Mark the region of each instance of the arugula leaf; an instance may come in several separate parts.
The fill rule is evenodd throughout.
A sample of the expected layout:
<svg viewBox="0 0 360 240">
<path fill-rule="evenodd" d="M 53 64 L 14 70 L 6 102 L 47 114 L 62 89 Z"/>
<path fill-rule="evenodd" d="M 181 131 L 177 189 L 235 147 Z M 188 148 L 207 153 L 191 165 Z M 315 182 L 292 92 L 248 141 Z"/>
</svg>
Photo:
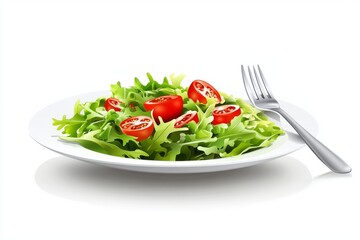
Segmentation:
<svg viewBox="0 0 360 240">
<path fill-rule="evenodd" d="M 177 76 L 176 77 L 174 73 L 173 73 L 171 74 L 170 74 L 169 78 L 170 78 L 172 85 L 173 86 L 177 88 L 181 88 L 181 83 L 183 79 L 184 79 L 186 75 L 185 74 L 181 74 Z"/>
<path fill-rule="evenodd" d="M 111 142 L 120 141 L 120 142 L 122 146 L 126 146 L 129 142 L 133 142 L 134 144 L 139 145 L 139 143 L 134 136 L 130 136 L 122 133 L 117 127 L 115 127 L 113 123 L 108 123 L 101 129 L 97 136 L 98 139 L 103 140 L 107 142 Z"/>
<path fill-rule="evenodd" d="M 256 145 L 252 145 L 251 142 L 252 141 L 246 141 L 242 142 L 228 153 L 225 152 L 220 154 L 221 157 L 226 157 L 235 156 L 241 154 L 250 150 L 252 150 L 265 147 L 270 146 L 272 142 L 276 139 L 277 135 L 274 135 L 270 137 L 262 140 L 260 144 Z"/>
<path fill-rule="evenodd" d="M 218 148 L 219 147 L 213 146 L 207 147 L 199 146 L 197 149 L 204 152 L 206 155 L 215 154 L 219 154 L 223 152 L 223 150 Z"/>
<path fill-rule="evenodd" d="M 134 88 L 135 88 L 141 92 L 153 91 L 157 91 L 161 90 L 165 88 L 173 89 L 182 88 L 180 85 L 181 81 L 182 79 L 178 77 L 176 78 L 177 77 L 171 79 L 176 81 L 175 82 L 179 84 L 179 86 L 174 85 L 170 84 L 167 78 L 168 77 L 164 77 L 162 83 L 160 83 L 155 80 L 154 79 L 150 73 L 145 74 L 147 75 L 149 82 L 145 85 L 142 84 L 138 78 L 135 78 L 134 83 Z"/>
<path fill-rule="evenodd" d="M 94 136 L 100 132 L 100 130 L 96 130 L 88 133 L 78 138 L 74 137 L 70 137 L 62 136 L 60 138 L 67 141 L 72 142 L 76 142 L 83 146 L 84 147 L 98 152 L 116 156 L 125 157 L 125 156 L 133 158 L 138 159 L 142 156 L 147 156 L 149 155 L 145 152 L 139 149 L 133 150 L 135 151 L 131 151 L 124 149 L 123 149 L 114 144 L 109 143 L 98 139 Z"/>
<path fill-rule="evenodd" d="M 201 148 L 200 150 L 204 151 L 208 156 L 210 153 L 219 154 L 221 156 L 228 151 L 232 151 L 233 147 L 236 145 L 254 138 L 256 135 L 256 131 L 246 129 L 242 123 L 241 116 L 238 116 L 233 119 L 228 127 L 225 128 L 216 135 L 218 141 L 209 144 L 208 148 Z"/>
<path fill-rule="evenodd" d="M 120 82 L 115 83 L 117 84 L 111 84 L 111 87 L 112 97 L 119 99 L 119 100 L 127 105 L 131 103 L 131 101 L 133 101 L 134 97 L 136 100 L 137 96 L 135 95 L 139 93 L 138 92 L 135 88 L 130 88 L 122 87 Z M 130 99 L 127 97 L 132 96 Z M 141 98 L 141 96 L 138 96 L 138 98 Z"/>
<path fill-rule="evenodd" d="M 187 160 L 192 160 L 192 156 L 191 152 L 195 152 L 199 145 L 205 145 L 211 142 L 215 142 L 217 138 L 214 138 L 198 139 L 196 135 L 194 134 L 190 134 L 180 133 L 180 140 L 176 142 L 168 142 L 163 144 L 163 146 L 170 150 L 165 153 L 166 154 L 160 155 L 156 155 L 157 159 L 162 160 L 173 161 L 177 160 L 178 156 L 182 154 L 186 156 L 187 156 Z M 196 149 L 192 151 L 191 150 L 191 149 Z"/>
<path fill-rule="evenodd" d="M 174 120 L 164 123 L 161 117 L 159 117 L 159 124 L 154 124 L 155 131 L 154 135 L 150 138 L 146 140 L 141 142 L 142 149 L 146 152 L 151 156 L 154 152 L 159 153 L 167 153 L 167 149 L 162 145 L 165 143 L 169 143 L 172 141 L 170 140 L 169 139 L 169 135 L 176 132 L 185 131 L 189 129 L 187 128 L 176 128 L 174 127 L 175 123 L 175 120 Z"/>
<path fill-rule="evenodd" d="M 256 134 L 255 132 L 250 130 L 246 129 L 242 123 L 242 119 L 241 115 L 236 117 L 231 120 L 229 127 L 226 128 L 223 132 L 218 134 L 218 140 L 229 138 L 230 139 L 234 139 L 245 140 L 252 139 Z"/>
<path fill-rule="evenodd" d="M 70 136 L 74 137 L 78 136 L 77 130 L 84 124 L 86 123 L 86 119 L 84 116 L 77 113 L 71 118 L 67 119 L 65 114 L 60 121 L 54 118 L 52 119 L 53 121 L 53 126 L 57 126 L 57 130 L 61 130 L 63 128 L 65 129 L 61 132 L 64 134 L 68 134 Z"/>
</svg>

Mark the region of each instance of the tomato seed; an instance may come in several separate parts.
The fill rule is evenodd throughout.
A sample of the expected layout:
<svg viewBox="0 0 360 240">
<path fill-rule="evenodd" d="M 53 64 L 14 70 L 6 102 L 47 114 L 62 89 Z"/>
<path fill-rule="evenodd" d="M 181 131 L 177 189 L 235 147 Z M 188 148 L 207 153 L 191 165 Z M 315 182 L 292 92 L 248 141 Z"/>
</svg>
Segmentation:
<svg viewBox="0 0 360 240">
<path fill-rule="evenodd" d="M 203 90 L 204 88 L 204 86 L 202 84 L 198 83 L 196 83 L 195 87 L 199 89 L 199 90 Z"/>
<path fill-rule="evenodd" d="M 175 127 L 180 125 L 185 121 L 179 121 L 181 122 L 176 122 L 175 125 Z"/>
<path fill-rule="evenodd" d="M 164 102 L 168 100 L 170 98 L 166 97 L 160 97 L 150 100 L 150 102 L 154 102 L 155 103 L 160 102 Z"/>
<path fill-rule="evenodd" d="M 214 110 L 215 115 L 216 114 L 220 114 L 229 113 L 237 109 L 233 106 L 229 106 L 224 109 Z"/>
<path fill-rule="evenodd" d="M 145 118 L 143 119 L 141 119 L 140 122 L 150 122 L 152 120 Z"/>
<path fill-rule="evenodd" d="M 127 120 L 128 123 L 133 122 L 135 122 L 139 120 L 136 118 L 132 118 Z"/>
<path fill-rule="evenodd" d="M 126 129 L 127 128 L 128 128 L 134 124 L 128 123 L 126 123 L 121 126 L 121 127 Z"/>
<path fill-rule="evenodd" d="M 191 116 L 192 115 L 188 115 L 184 116 L 184 117 L 182 121 L 184 121 L 188 120 Z"/>
<path fill-rule="evenodd" d="M 136 125 L 135 125 L 130 128 L 133 130 L 140 129 L 147 126 L 149 124 L 145 123 L 140 124 Z"/>
</svg>

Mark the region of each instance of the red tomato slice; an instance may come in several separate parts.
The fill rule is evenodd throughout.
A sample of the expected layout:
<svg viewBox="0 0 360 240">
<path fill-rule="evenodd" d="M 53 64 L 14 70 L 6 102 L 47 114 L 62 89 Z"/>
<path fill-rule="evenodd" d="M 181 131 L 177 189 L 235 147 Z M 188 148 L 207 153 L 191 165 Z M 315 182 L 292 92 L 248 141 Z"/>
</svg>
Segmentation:
<svg viewBox="0 0 360 240">
<path fill-rule="evenodd" d="M 110 111 L 112 109 L 116 111 L 121 111 L 120 103 L 122 103 L 121 101 L 115 98 L 107 98 L 104 104 L 105 109 L 108 111 Z"/>
<path fill-rule="evenodd" d="M 206 104 L 207 102 L 206 97 L 215 98 L 216 101 L 220 103 L 221 101 L 221 97 L 219 93 L 213 86 L 206 82 L 202 80 L 194 80 L 189 87 L 188 92 L 188 97 L 194 101 L 195 102 L 199 101 L 201 103 Z"/>
<path fill-rule="evenodd" d="M 181 96 L 177 95 L 165 95 L 167 96 L 163 96 L 149 100 L 144 103 L 144 106 L 147 111 L 149 111 L 153 110 L 153 116 L 156 122 L 159 123 L 159 117 L 161 117 L 165 123 L 180 116 L 182 112 L 183 106 L 183 100 Z"/>
<path fill-rule="evenodd" d="M 188 112 L 177 118 L 174 126 L 175 128 L 179 128 L 187 124 L 191 121 L 195 121 L 197 123 L 199 122 L 198 113 L 195 111 L 188 111 Z"/>
<path fill-rule="evenodd" d="M 132 117 L 125 120 L 120 123 L 120 126 L 121 130 L 124 134 L 136 137 L 138 141 L 141 141 L 147 139 L 152 133 L 154 129 L 154 124 L 152 119 L 146 116 L 135 116 L 137 117 Z"/>
<path fill-rule="evenodd" d="M 213 119 L 212 123 L 214 125 L 222 123 L 230 123 L 233 118 L 240 115 L 241 114 L 241 110 L 239 106 L 237 105 L 225 105 L 217 107 L 213 110 L 214 121 Z"/>
</svg>

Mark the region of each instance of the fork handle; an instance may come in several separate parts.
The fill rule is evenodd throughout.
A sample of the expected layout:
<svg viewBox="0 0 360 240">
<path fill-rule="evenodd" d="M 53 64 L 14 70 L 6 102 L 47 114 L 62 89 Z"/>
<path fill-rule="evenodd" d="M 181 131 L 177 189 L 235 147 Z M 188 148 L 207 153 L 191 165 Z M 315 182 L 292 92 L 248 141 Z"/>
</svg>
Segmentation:
<svg viewBox="0 0 360 240">
<path fill-rule="evenodd" d="M 285 118 L 289 123 L 296 131 L 299 135 L 305 142 L 320 160 L 330 169 L 334 172 L 339 173 L 348 173 L 352 170 L 350 166 L 338 156 L 313 136 L 299 124 L 286 112 L 283 109 L 280 108 L 276 109 L 272 109 Z"/>
</svg>

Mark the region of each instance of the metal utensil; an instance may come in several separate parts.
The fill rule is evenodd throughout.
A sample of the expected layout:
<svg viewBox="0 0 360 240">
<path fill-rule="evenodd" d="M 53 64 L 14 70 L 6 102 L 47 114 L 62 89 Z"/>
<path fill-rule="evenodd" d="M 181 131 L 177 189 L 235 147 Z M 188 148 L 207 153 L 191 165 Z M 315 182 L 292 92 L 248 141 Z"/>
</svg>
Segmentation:
<svg viewBox="0 0 360 240">
<path fill-rule="evenodd" d="M 348 173 L 352 170 L 350 166 L 338 156 L 323 144 L 319 141 L 300 125 L 287 113 L 283 110 L 278 102 L 275 98 L 263 74 L 259 65 L 257 65 L 257 70 L 254 65 L 252 69 L 248 66 L 248 73 L 250 80 L 249 81 L 243 65 L 241 67 L 243 80 L 247 94 L 252 104 L 259 109 L 271 111 L 275 112 L 281 115 L 284 119 L 288 121 L 289 123 L 315 154 L 326 166 L 334 172 L 339 173 Z"/>
</svg>

